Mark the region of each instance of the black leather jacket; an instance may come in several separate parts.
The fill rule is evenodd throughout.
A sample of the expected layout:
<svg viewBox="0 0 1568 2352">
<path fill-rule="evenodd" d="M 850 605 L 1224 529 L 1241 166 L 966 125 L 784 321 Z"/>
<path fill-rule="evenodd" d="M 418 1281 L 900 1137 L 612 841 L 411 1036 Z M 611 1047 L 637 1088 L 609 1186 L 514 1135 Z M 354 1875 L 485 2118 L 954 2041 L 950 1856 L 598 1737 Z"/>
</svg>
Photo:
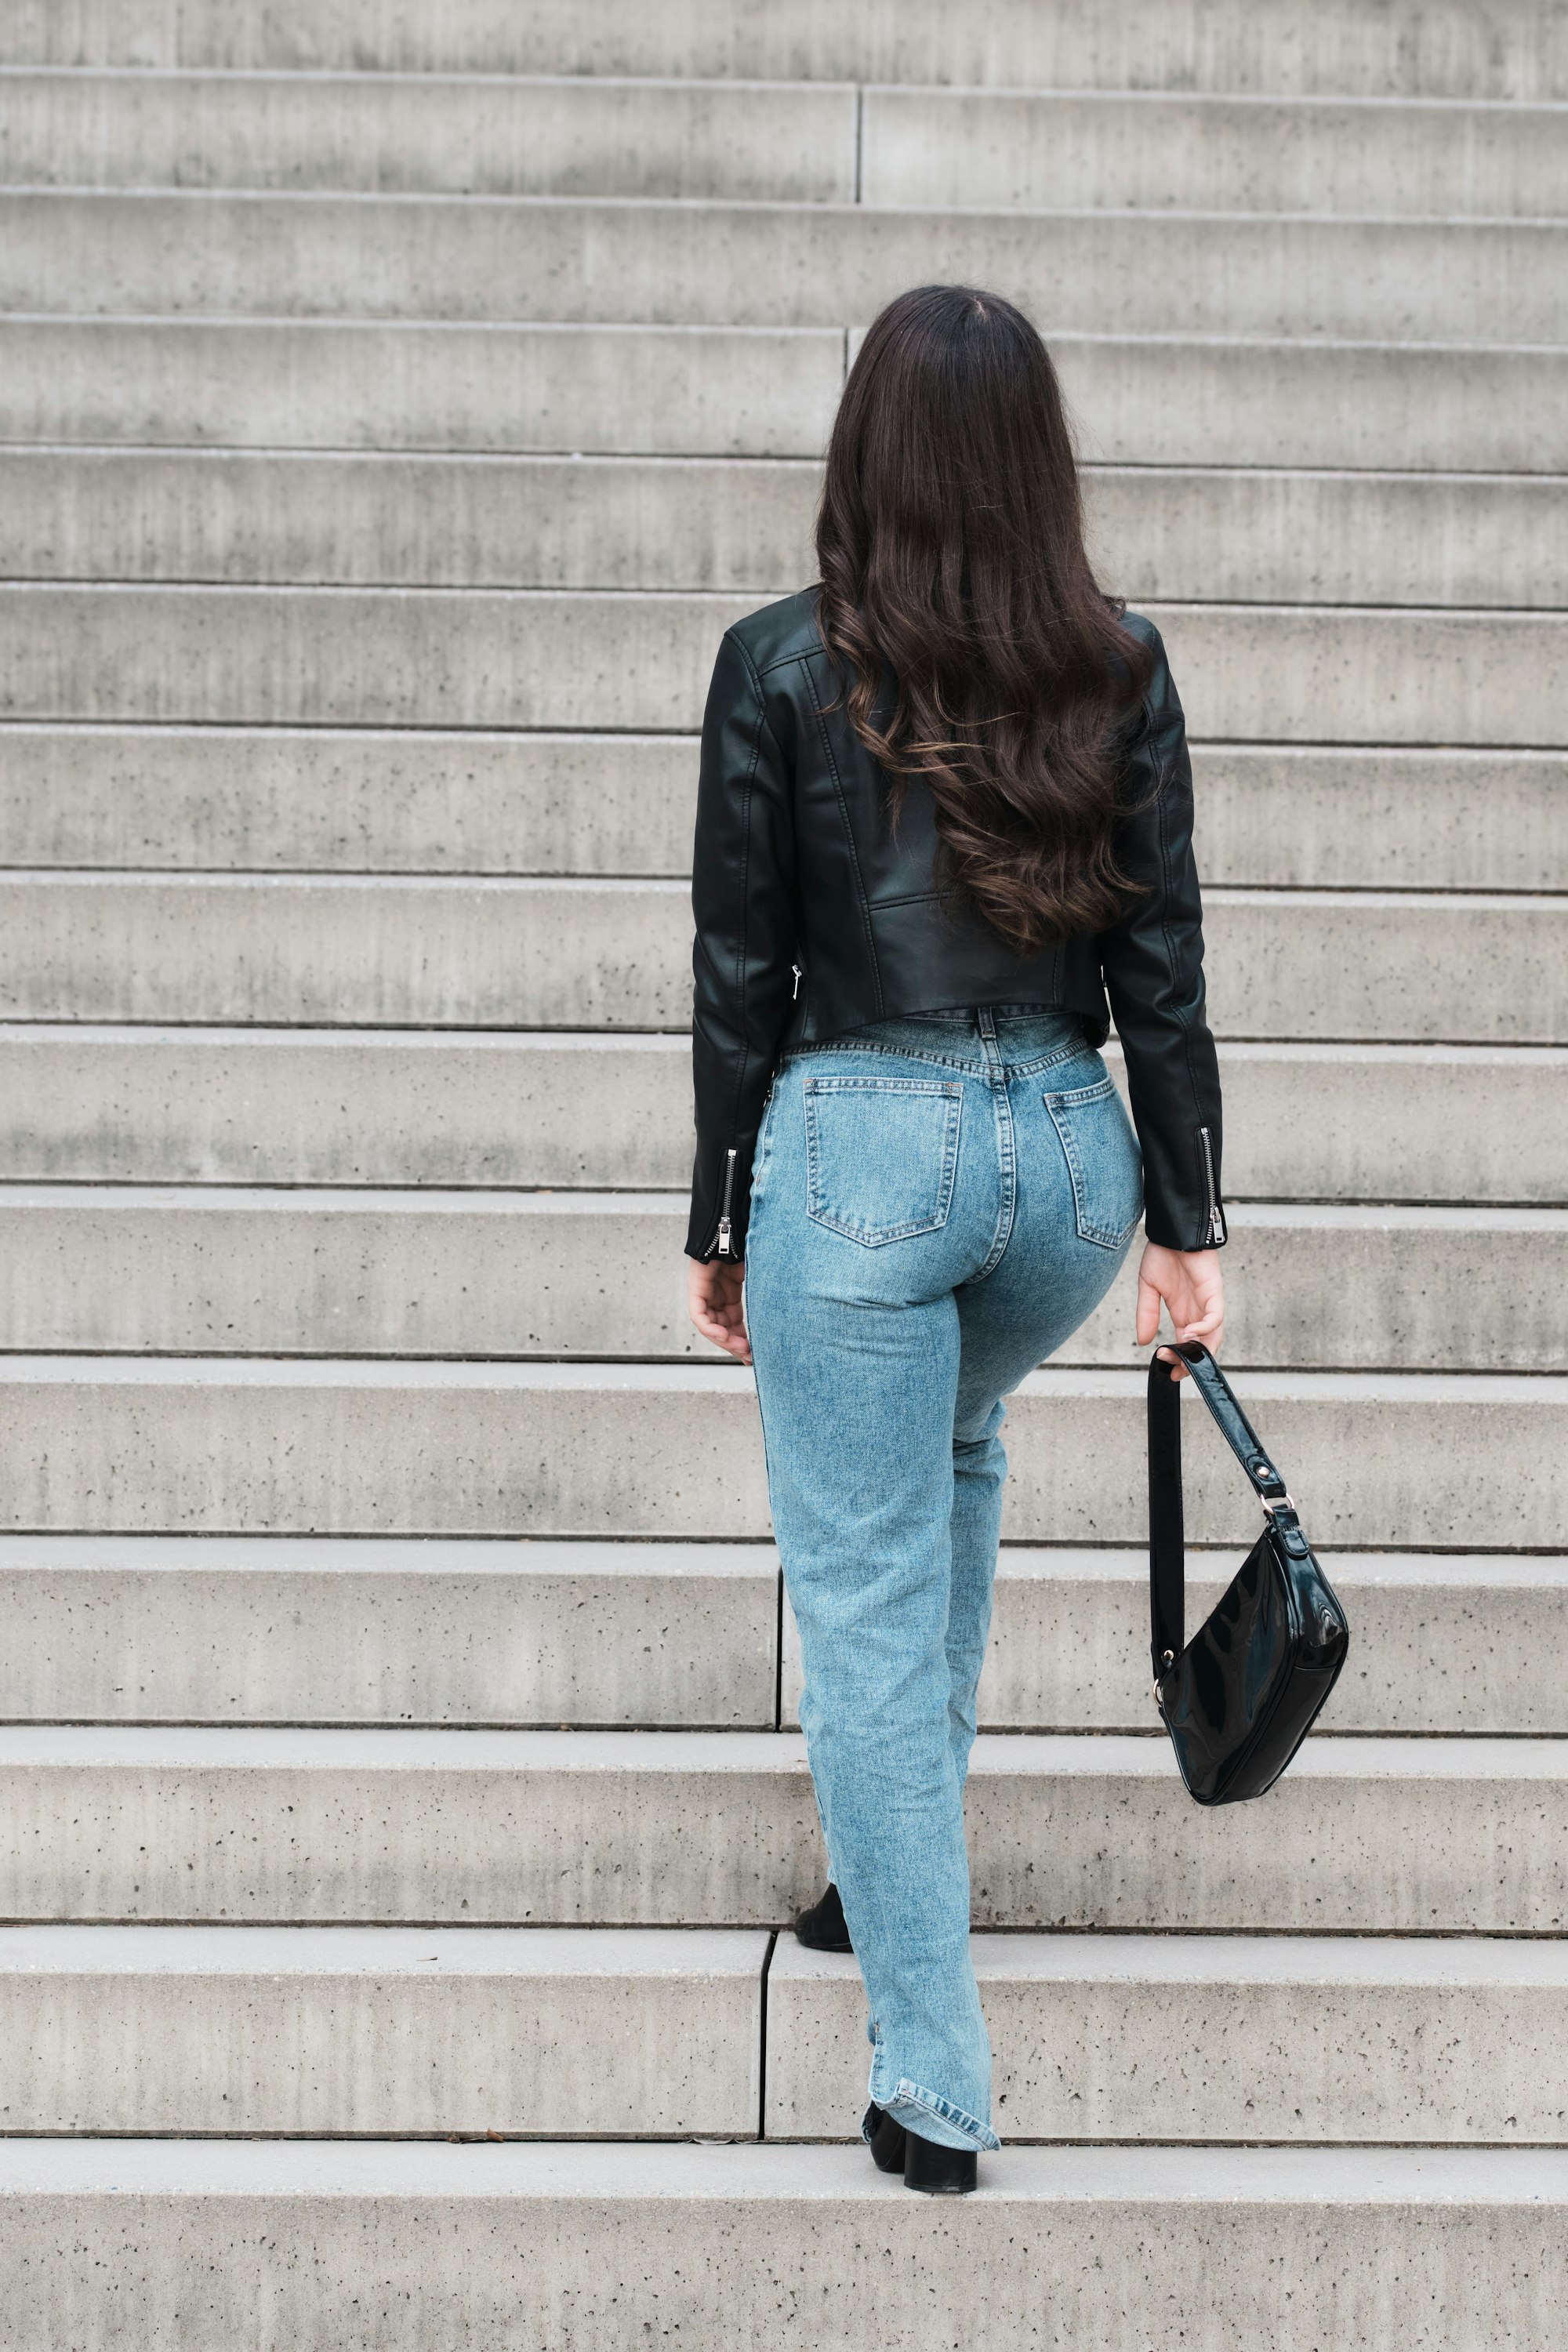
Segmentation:
<svg viewBox="0 0 1568 2352">
<path fill-rule="evenodd" d="M 887 779 L 855 735 L 817 626 L 815 589 L 752 614 L 725 635 L 716 664 L 704 720 L 694 861 L 696 1158 L 687 1255 L 701 1260 L 743 1256 L 753 1150 L 774 1067 L 783 1052 L 907 1013 L 1010 1003 L 1076 1012 L 1097 1047 L 1116 1021 L 1143 1164 L 1148 1238 L 1183 1251 L 1221 1245 L 1226 1234 L 1220 1188 L 1221 1106 L 1215 1046 L 1205 1015 L 1201 900 L 1192 846 L 1192 788 L 1183 713 L 1154 625 L 1133 613 L 1124 622 L 1157 656 L 1151 688 L 1125 736 L 1120 860 L 1130 878 L 1148 886 L 1116 929 L 1023 955 L 934 879 L 934 805 L 918 780 L 909 782 L 895 832 L 887 820 Z"/>
</svg>

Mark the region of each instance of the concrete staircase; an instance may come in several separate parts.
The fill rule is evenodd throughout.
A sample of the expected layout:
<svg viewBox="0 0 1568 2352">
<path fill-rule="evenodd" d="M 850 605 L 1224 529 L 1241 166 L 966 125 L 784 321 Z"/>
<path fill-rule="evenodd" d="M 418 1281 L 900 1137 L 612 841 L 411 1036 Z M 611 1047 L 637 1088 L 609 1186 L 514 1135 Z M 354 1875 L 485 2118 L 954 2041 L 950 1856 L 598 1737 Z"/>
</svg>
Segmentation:
<svg viewBox="0 0 1568 2352">
<path fill-rule="evenodd" d="M 911 0 L 457 0 L 419 11 L 385 0 L 11 0 L 0 43 L 0 2312 L 26 2348 L 524 2347 L 1038 2345 L 1542 2352 L 1561 2341 L 1568 2221 L 1568 20 L 1545 0 L 1109 0 L 1093 10 Z M 1234 1212 L 1230 1358 L 1349 1603 L 1356 1645 L 1322 1729 L 1267 1804 L 1206 1816 L 1183 1797 L 1144 1691 L 1141 1391 L 1125 1287 L 1016 1402 L 1009 1519 L 972 1799 L 977 1947 L 1007 2147 L 971 2204 L 936 2209 L 880 2180 L 854 2143 L 866 2060 L 855 1972 L 777 1933 L 823 1874 L 749 1380 L 695 1342 L 681 1308 L 691 738 L 721 627 L 805 577 L 816 467 L 856 331 L 903 284 L 954 275 L 1026 300 L 1058 353 L 1079 417 L 1102 572 L 1163 625 L 1194 727 Z M 1190 1430 L 1197 1608 L 1254 1522 L 1207 1429 Z"/>
</svg>

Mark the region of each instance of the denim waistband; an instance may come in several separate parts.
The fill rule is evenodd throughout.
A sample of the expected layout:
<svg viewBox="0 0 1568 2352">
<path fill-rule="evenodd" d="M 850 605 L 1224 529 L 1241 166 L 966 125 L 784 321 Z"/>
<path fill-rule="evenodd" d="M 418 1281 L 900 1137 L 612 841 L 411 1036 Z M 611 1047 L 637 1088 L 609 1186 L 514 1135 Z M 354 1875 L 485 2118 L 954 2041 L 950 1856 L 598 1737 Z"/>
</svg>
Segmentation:
<svg viewBox="0 0 1568 2352">
<path fill-rule="evenodd" d="M 1042 1005 L 1000 1005 L 902 1013 L 836 1036 L 792 1049 L 788 1058 L 828 1052 L 866 1052 L 913 1055 L 984 1069 L 999 1061 L 1005 1066 L 1041 1061 L 1071 1052 L 1085 1043 L 1084 1025 L 1079 1014 Z"/>
</svg>

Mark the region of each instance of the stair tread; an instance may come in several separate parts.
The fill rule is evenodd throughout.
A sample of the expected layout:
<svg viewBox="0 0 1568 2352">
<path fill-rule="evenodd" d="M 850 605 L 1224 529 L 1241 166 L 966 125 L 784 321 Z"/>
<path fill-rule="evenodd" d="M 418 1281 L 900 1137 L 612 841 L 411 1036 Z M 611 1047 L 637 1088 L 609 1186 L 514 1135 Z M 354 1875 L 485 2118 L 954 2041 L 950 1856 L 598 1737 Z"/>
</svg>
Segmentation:
<svg viewBox="0 0 1568 2352">
<path fill-rule="evenodd" d="M 612 2199 L 688 2209 L 693 2200 L 780 2200 L 822 2206 L 903 2200 L 902 2183 L 878 2174 L 862 2148 L 742 2143 L 720 2147 L 668 2144 L 651 2163 L 646 2149 L 622 2142 L 520 2142 L 481 2147 L 390 2141 L 99 2140 L 0 2138 L 0 2195 L 21 2196 L 433 2198 Z M 1470 2199 L 1552 2209 L 1568 2205 L 1568 2149 L 1227 2147 L 1145 2145 L 1008 2148 L 987 2167 L 980 2195 L 988 2201 L 1047 2200 L 1073 2206 L 1109 2199 L 1162 2207 L 1235 2202 L 1447 2208 Z"/>
</svg>

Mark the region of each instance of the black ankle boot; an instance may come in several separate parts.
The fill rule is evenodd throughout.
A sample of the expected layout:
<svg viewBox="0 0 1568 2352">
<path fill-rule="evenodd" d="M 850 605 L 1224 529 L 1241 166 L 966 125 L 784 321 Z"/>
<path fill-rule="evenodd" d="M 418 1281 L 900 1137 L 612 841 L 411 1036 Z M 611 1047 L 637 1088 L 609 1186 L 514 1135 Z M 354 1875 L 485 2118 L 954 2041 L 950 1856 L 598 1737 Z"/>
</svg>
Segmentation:
<svg viewBox="0 0 1568 2352">
<path fill-rule="evenodd" d="M 904 2170 L 907 2136 L 903 2126 L 873 2102 L 868 2108 L 862 2126 L 862 2135 L 866 2139 L 875 2164 L 882 2172 L 898 2173 Z"/>
<path fill-rule="evenodd" d="M 818 1950 L 849 1953 L 853 1948 L 845 1920 L 841 1901 L 836 1885 L 830 1883 L 817 1903 L 799 1916 L 795 1924 L 795 1935 L 803 1946 Z"/>
<path fill-rule="evenodd" d="M 904 2182 L 907 2188 L 931 2195 L 963 2195 L 973 2192 L 977 2185 L 977 2160 L 974 2149 L 960 2149 L 925 2140 L 911 2130 L 905 2135 Z"/>
<path fill-rule="evenodd" d="M 971 2194 L 977 2187 L 977 2161 L 974 2150 L 960 2150 L 931 2142 L 908 2130 L 873 2102 L 863 2118 L 862 2132 L 878 2168 L 886 2173 L 902 2172 L 905 2187 L 931 2196 Z"/>
</svg>

